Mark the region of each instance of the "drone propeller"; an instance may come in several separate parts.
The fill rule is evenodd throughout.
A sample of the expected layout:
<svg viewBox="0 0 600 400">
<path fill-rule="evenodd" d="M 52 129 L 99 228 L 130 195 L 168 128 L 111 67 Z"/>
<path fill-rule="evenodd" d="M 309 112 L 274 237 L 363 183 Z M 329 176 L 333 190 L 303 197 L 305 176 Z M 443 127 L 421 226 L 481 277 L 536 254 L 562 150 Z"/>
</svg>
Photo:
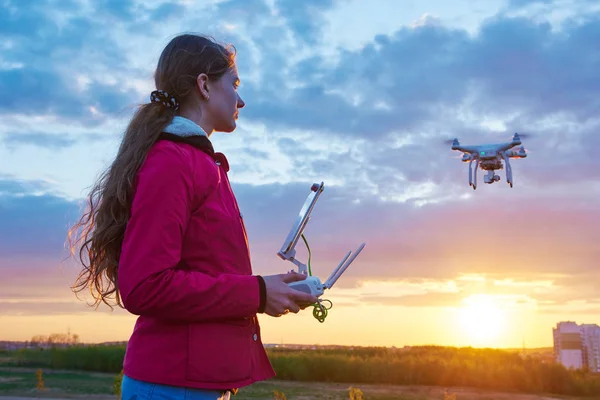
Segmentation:
<svg viewBox="0 0 600 400">
<path fill-rule="evenodd" d="M 514 132 L 507 141 L 510 142 L 515 138 L 515 134 L 516 136 L 517 134 L 520 140 L 524 140 L 529 139 L 536 136 L 535 134 L 528 133 Z M 446 136 L 447 137 L 441 140 L 441 141 L 444 146 L 452 146 L 456 144 L 458 147 L 459 143 L 459 142 L 458 138 L 450 138 Z"/>
<path fill-rule="evenodd" d="M 522 151 L 528 154 L 532 152 L 527 148 L 526 149 L 523 145 L 519 147 L 519 151 Z"/>
<path fill-rule="evenodd" d="M 516 133 L 517 133 L 521 140 L 522 139 L 530 139 L 536 136 L 535 134 L 524 132 L 526 133 L 519 132 L 515 132 Z M 514 133 L 513 132 L 513 137 L 514 135 Z M 509 140 L 512 140 L 512 136 L 511 139 Z"/>
</svg>

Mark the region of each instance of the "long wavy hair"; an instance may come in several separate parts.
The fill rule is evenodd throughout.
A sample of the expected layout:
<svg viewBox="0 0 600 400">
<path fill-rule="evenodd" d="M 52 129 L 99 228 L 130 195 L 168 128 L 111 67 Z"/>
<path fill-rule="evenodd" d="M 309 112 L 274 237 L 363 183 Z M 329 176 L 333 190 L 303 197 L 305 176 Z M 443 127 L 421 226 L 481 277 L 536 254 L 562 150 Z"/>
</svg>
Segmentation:
<svg viewBox="0 0 600 400">
<path fill-rule="evenodd" d="M 94 300 L 93 306 L 98 306 L 102 301 L 112 309 L 114 304 L 123 307 L 118 289 L 117 274 L 122 243 L 130 214 L 136 176 L 149 151 L 157 140 L 160 134 L 178 112 L 159 103 L 150 102 L 139 106 L 126 129 L 117 154 L 113 162 L 99 177 L 93 186 L 87 198 L 85 211 L 77 223 L 69 230 L 68 241 L 71 255 L 83 266 L 72 289 L 76 294 L 88 288 Z M 165 91 L 177 98 L 180 104 L 185 104 L 198 93 L 196 77 L 203 72 L 211 79 L 218 80 L 235 64 L 235 47 L 222 45 L 209 37 L 193 34 L 182 34 L 172 39 L 163 50 L 158 62 L 154 75 L 156 89 Z"/>
</svg>

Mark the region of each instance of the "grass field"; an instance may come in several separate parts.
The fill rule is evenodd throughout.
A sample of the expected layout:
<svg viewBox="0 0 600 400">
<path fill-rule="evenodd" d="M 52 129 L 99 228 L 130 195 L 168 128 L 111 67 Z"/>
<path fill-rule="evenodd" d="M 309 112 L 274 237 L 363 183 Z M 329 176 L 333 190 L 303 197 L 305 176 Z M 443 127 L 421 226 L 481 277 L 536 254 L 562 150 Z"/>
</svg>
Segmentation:
<svg viewBox="0 0 600 400">
<path fill-rule="evenodd" d="M 392 400 L 499 400 L 600 399 L 600 375 L 584 371 L 571 371 L 553 362 L 547 352 L 539 350 L 526 354 L 494 349 L 452 348 L 435 346 L 423 346 L 403 349 L 372 348 L 300 350 L 268 349 L 269 356 L 277 373 L 277 379 L 242 388 L 233 400 L 256 399 L 297 400 Z M 33 398 L 70 398 L 98 400 L 116 400 L 125 349 L 123 345 L 78 345 L 64 348 L 59 347 L 24 349 L 13 351 L 0 351 L 0 400 L 5 396 Z"/>
<path fill-rule="evenodd" d="M 362 400 L 510 400 L 578 399 L 576 397 L 528 395 L 487 391 L 464 388 L 447 388 L 436 386 L 402 386 L 363 384 L 355 385 L 347 384 L 299 382 L 272 380 L 259 383 L 243 389 L 232 399 L 237 400 L 251 400 L 283 399 L 282 395 L 277 397 L 276 392 L 283 393 L 286 400 L 335 400 L 350 399 L 350 387 L 358 388 L 362 392 Z M 101 400 L 115 400 L 119 398 L 113 393 L 117 376 L 113 374 L 84 372 L 64 370 L 43 370 L 40 378 L 37 368 L 0 367 L 0 396 L 13 396 L 35 398 L 67 398 Z M 43 388 L 37 388 L 43 380 Z"/>
</svg>

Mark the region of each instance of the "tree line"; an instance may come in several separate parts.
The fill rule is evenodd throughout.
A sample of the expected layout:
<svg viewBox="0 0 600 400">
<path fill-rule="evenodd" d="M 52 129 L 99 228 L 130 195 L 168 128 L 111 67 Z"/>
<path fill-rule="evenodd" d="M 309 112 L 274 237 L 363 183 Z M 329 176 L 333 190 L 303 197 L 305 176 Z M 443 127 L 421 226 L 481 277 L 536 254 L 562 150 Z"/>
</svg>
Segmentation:
<svg viewBox="0 0 600 400">
<path fill-rule="evenodd" d="M 448 387 L 470 387 L 519 393 L 587 396 L 600 395 L 600 374 L 584 370 L 571 370 L 555 362 L 531 355 L 496 349 L 459 348 L 435 346 L 420 346 L 400 349 L 369 347 L 349 349 L 335 349 L 295 350 L 276 348 L 267 350 L 279 379 L 312 382 L 331 382 L 356 384 L 429 385 Z M 43 349 L 24 349 L 14 352 L 13 364 L 24 366 L 120 373 L 125 352 L 125 345 L 76 345 L 71 347 Z"/>
<path fill-rule="evenodd" d="M 76 345 L 80 343 L 79 335 L 68 332 L 69 333 L 53 333 L 49 335 L 37 335 L 32 337 L 29 343 L 32 346 L 42 347 L 45 346 L 51 347 L 56 346 L 71 346 Z"/>
</svg>

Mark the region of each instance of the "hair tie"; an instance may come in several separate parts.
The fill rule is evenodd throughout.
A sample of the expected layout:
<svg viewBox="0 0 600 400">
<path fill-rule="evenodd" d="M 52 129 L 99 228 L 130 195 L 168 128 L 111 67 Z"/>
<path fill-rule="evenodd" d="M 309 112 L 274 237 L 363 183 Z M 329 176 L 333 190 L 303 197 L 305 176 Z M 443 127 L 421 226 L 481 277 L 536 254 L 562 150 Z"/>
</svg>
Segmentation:
<svg viewBox="0 0 600 400">
<path fill-rule="evenodd" d="M 151 102 L 163 104 L 162 105 L 169 108 L 172 108 L 177 111 L 179 107 L 179 103 L 175 97 L 171 95 L 167 92 L 163 90 L 156 90 L 151 93 L 150 99 L 151 97 Z"/>
</svg>

